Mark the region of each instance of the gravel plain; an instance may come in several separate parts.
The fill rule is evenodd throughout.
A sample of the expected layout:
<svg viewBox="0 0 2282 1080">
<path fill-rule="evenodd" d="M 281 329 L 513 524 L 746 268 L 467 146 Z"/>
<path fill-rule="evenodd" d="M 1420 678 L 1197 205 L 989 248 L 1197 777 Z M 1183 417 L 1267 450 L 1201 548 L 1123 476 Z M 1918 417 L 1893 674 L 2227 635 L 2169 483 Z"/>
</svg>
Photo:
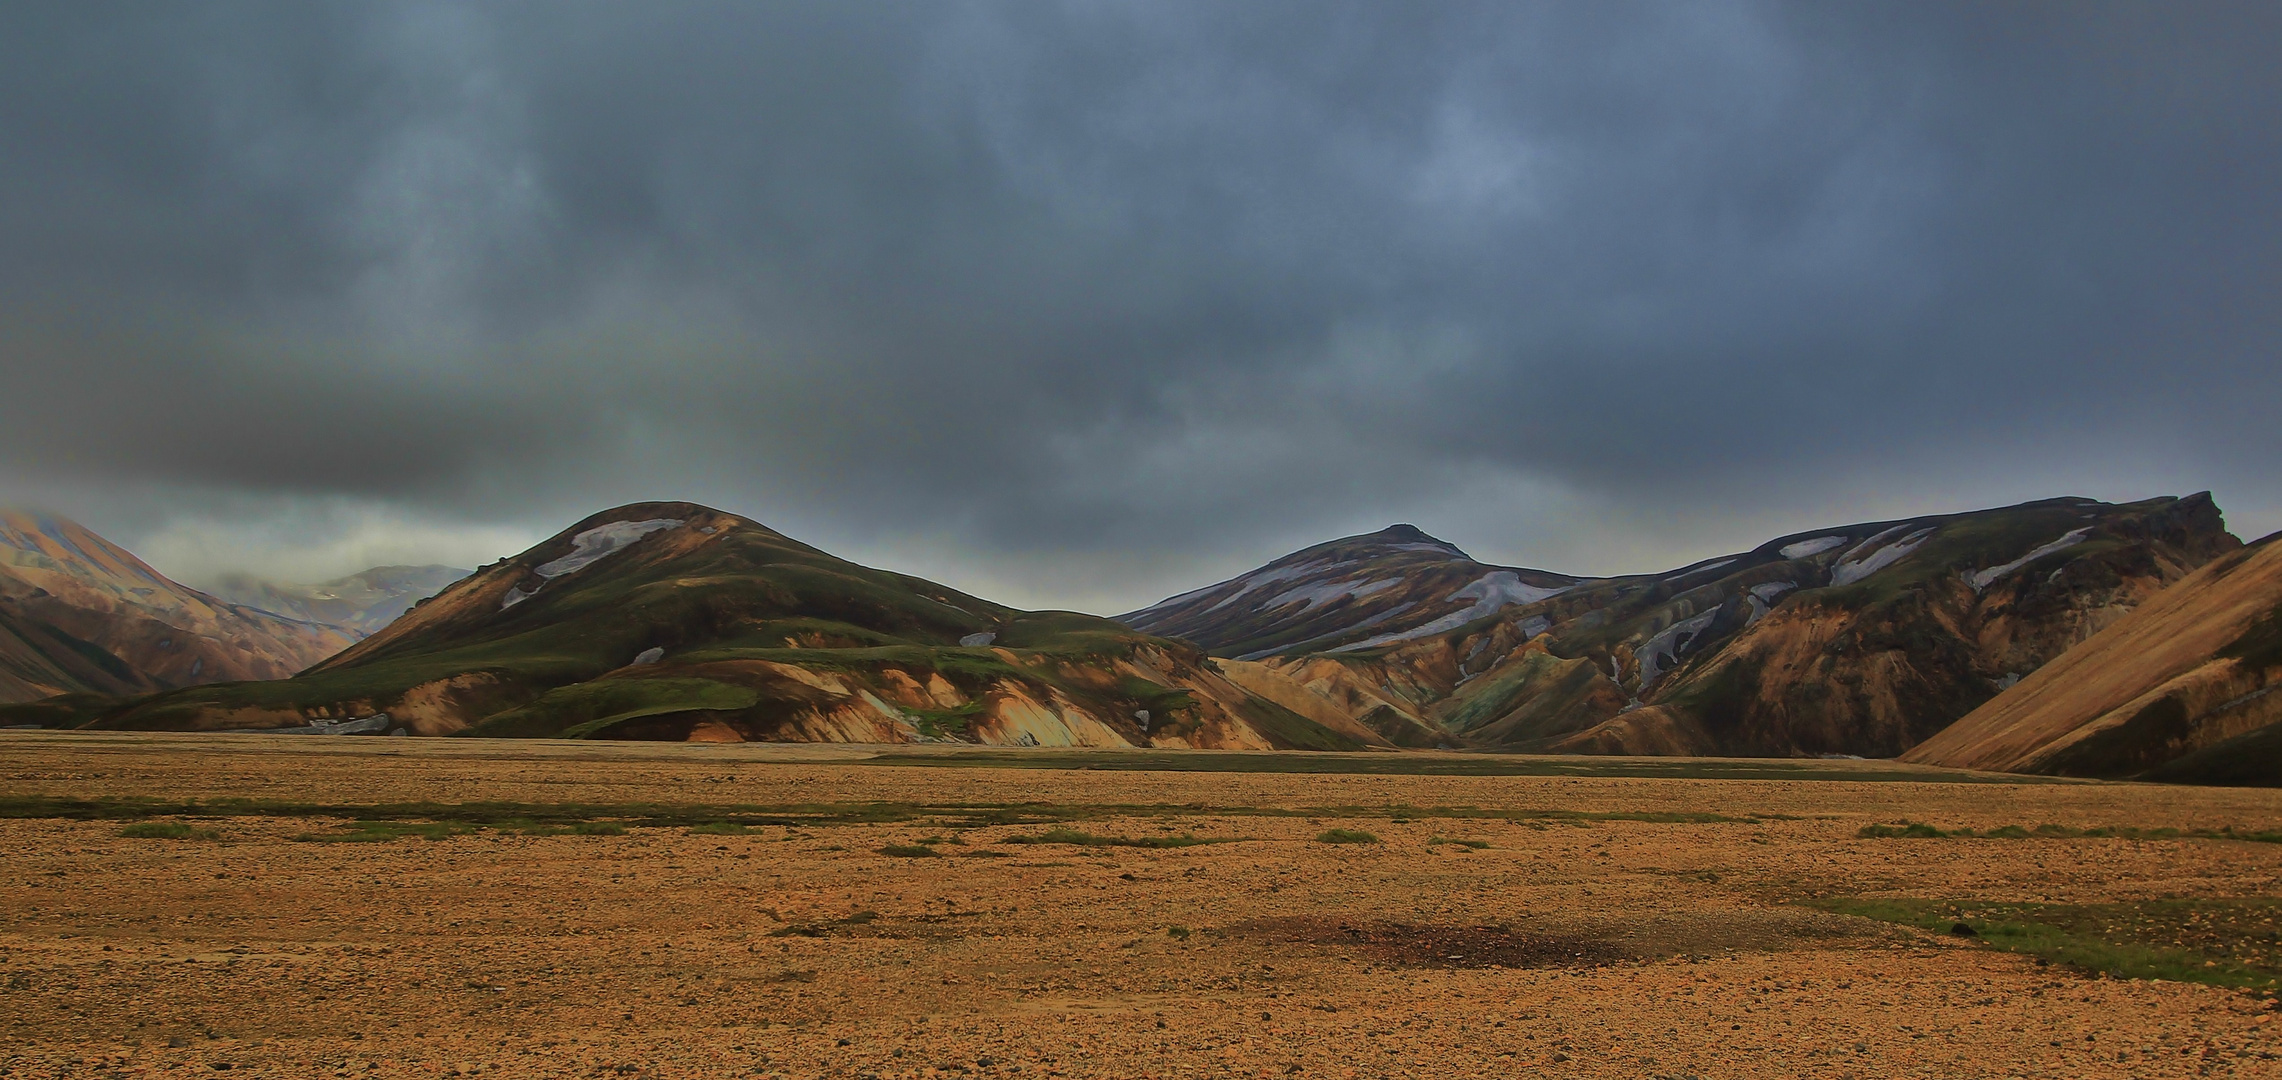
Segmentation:
<svg viewBox="0 0 2282 1080">
<path fill-rule="evenodd" d="M 126 838 L 121 820 L 0 819 L 0 1076 L 703 1077 L 1115 1076 L 2104 1077 L 2282 1076 L 2276 1014 L 2261 997 L 2211 986 L 2088 976 L 1962 939 L 1814 910 L 1819 896 L 2061 902 L 2282 896 L 2282 845 L 2211 839 L 1858 839 L 1862 825 L 1906 819 L 1980 830 L 2008 824 L 2282 830 L 2282 793 L 2115 784 L 1956 783 L 1845 779 L 1798 781 L 1004 769 L 867 765 L 863 747 L 669 746 L 247 736 L 68 736 L 0 732 L 0 798 L 264 800 L 270 803 L 922 804 L 939 809 L 881 821 L 824 821 L 715 832 L 636 826 L 616 835 L 539 835 L 501 826 L 435 839 L 321 842 L 351 829 L 337 817 L 245 813 L 180 819 L 216 839 Z M 1048 823 L 980 824 L 966 808 L 1033 803 L 1100 839 L 1226 841 L 1170 848 L 1011 842 L 1046 835 Z M 1377 843 L 1319 843 L 1332 828 L 1369 831 Z"/>
</svg>

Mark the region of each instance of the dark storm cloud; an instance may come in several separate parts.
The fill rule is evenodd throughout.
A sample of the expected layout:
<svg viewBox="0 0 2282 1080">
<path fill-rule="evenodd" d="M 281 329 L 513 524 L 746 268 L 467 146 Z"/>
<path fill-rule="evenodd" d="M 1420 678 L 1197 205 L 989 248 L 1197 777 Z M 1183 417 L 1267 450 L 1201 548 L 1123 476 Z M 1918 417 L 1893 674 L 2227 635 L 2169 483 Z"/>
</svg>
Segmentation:
<svg viewBox="0 0 2282 1080">
<path fill-rule="evenodd" d="M 2282 18 L 2272 5 L 2144 7 L 1733 5 L 543 5 L 55 5 L 0 14 L 0 477 L 55 502 L 132 488 L 184 499 L 359 500 L 440 521 L 550 528 L 612 501 L 690 494 L 883 559 L 935 551 L 927 570 L 996 584 L 1054 566 L 1066 602 L 1116 606 L 1329 534 L 1412 516 L 1488 555 L 1584 570 L 1638 569 L 1862 511 L 2213 486 L 2238 517 L 2282 526 L 2268 416 L 2276 396 Z M 175 510 L 138 496 L 145 527 Z"/>
</svg>

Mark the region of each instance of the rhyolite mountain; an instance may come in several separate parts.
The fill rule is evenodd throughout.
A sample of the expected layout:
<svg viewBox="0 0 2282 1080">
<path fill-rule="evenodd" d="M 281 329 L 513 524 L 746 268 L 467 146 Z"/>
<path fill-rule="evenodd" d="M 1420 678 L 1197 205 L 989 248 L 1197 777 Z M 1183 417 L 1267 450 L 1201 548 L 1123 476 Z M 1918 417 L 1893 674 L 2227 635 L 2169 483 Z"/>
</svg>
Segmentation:
<svg viewBox="0 0 2282 1080">
<path fill-rule="evenodd" d="M 2207 494 L 2118 505 L 2071 497 L 1971 513 L 1834 526 L 1776 538 L 1752 550 L 1653 575 L 1592 579 L 1482 564 L 1408 526 L 1316 546 L 1243 576 L 1126 616 L 1147 631 L 1194 642 L 1220 657 L 1235 680 L 1303 688 L 1312 699 L 1405 745 L 1444 743 L 1529 751 L 1658 754 L 1893 756 L 1918 744 L 2209 561 L 2241 547 Z M 1288 688 L 1278 699 L 1305 712 Z"/>
<path fill-rule="evenodd" d="M 941 739 L 991 744 L 1355 749 L 1385 741 L 1337 715 L 1312 720 L 1229 682 L 1201 650 L 1085 614 L 1019 611 L 924 580 L 843 561 L 742 517 L 690 503 L 643 503 L 594 515 L 520 555 L 479 569 L 373 634 L 295 678 L 181 690 L 82 708 L 65 722 L 108 729 L 275 730 L 387 714 L 370 729 L 430 735 L 547 736 L 612 739 L 827 741 L 885 743 Z"/>
<path fill-rule="evenodd" d="M 2230 784 L 2282 785 L 2282 679 L 2282 543 L 2273 536 L 2214 560 L 1910 751 L 1904 760 L 2003 771 Z"/>
<path fill-rule="evenodd" d="M 0 702 L 22 702 L 65 694 L 134 694 L 217 681 L 285 678 L 349 646 L 354 636 L 336 627 L 288 618 L 221 599 L 170 580 L 128 552 L 73 521 L 53 514 L 0 510 Z"/>
<path fill-rule="evenodd" d="M 224 600 L 300 620 L 338 626 L 360 639 L 384 628 L 414 604 L 432 596 L 472 571 L 440 565 L 377 567 L 334 580 L 311 584 L 282 584 L 241 573 L 225 575 L 208 591 Z"/>
<path fill-rule="evenodd" d="M 1542 571 L 1480 564 L 1454 546 L 1407 524 L 1306 548 L 1237 578 L 1174 597 L 1116 619 L 1135 629 L 1184 637 L 1223 655 L 1249 661 L 1276 654 L 1343 651 L 1415 639 L 1464 625 L 1507 607 L 1546 599 L 1575 587 L 1581 579 Z"/>
</svg>

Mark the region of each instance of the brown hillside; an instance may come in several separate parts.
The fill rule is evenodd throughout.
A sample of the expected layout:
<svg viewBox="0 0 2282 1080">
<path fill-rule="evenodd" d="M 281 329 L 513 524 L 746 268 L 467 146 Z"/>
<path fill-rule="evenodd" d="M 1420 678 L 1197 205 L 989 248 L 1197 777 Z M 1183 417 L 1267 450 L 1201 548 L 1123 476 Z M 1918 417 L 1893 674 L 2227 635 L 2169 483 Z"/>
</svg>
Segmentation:
<svg viewBox="0 0 2282 1080">
<path fill-rule="evenodd" d="M 2282 718 L 2282 695 L 2267 694 L 2282 672 L 2235 647 L 2252 627 L 2282 607 L 2282 544 L 2269 539 L 2209 564 L 1907 753 L 1903 760 L 1996 770 L 2091 775 L 2132 775 L 2201 747 L 2255 730 Z"/>
<path fill-rule="evenodd" d="M 168 579 L 130 553 L 73 521 L 53 515 L 0 509 L 0 703 L 29 701 L 67 693 L 130 694 L 230 680 L 287 678 L 349 645 L 355 635 L 338 627 L 285 618 L 216 598 Z"/>
</svg>

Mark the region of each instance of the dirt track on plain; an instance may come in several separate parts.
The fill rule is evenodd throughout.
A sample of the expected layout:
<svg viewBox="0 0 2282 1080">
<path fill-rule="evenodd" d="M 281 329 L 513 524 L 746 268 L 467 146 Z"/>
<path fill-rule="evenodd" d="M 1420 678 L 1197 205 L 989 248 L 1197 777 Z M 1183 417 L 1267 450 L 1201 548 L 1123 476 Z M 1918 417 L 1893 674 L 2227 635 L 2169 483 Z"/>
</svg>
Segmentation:
<svg viewBox="0 0 2282 1080">
<path fill-rule="evenodd" d="M 2282 1036 L 2265 1001 L 2215 987 L 2085 977 L 1976 944 L 1809 910 L 1795 901 L 1827 895 L 2054 901 L 2277 896 L 2282 846 L 2223 840 L 1858 840 L 1862 824 L 1906 818 L 1940 824 L 2282 829 L 2282 793 L 2138 786 L 1070 771 L 860 765 L 861 751 L 237 737 L 62 737 L 0 734 L 0 796 L 238 798 L 280 801 L 771 804 L 889 802 L 1147 807 L 1072 822 L 1096 836 L 1225 838 L 1234 842 L 1164 849 L 1005 843 L 1044 832 L 1039 824 L 953 828 L 936 821 L 760 827 L 739 836 L 639 827 L 620 835 L 527 836 L 495 829 L 438 840 L 318 843 L 342 823 L 294 816 L 195 820 L 219 841 L 125 839 L 118 821 L 0 819 L 0 1076 L 1217 1076 L 2282 1076 Z M 1431 808 L 1723 815 L 1711 822 L 1425 816 Z M 1368 829 L 1377 844 L 1316 843 L 1329 828 Z M 939 851 L 929 858 L 881 855 L 890 846 Z"/>
</svg>

